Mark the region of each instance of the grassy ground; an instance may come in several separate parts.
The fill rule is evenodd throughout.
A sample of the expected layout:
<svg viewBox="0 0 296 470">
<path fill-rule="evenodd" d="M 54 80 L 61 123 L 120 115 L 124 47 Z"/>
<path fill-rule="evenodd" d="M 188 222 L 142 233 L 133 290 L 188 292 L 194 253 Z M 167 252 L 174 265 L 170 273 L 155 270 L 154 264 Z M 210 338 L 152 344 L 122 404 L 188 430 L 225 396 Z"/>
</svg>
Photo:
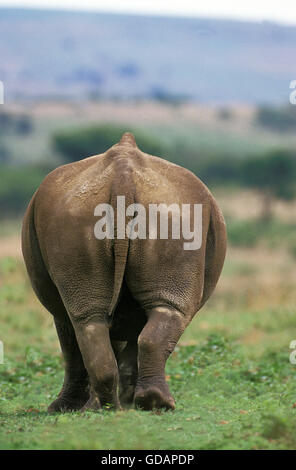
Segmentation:
<svg viewBox="0 0 296 470">
<path fill-rule="evenodd" d="M 52 416 L 46 413 L 47 406 L 57 396 L 63 380 L 63 367 L 52 319 L 37 301 L 32 291 L 21 260 L 17 255 L 7 256 L 5 250 L 0 250 L 0 308 L 1 328 L 0 337 L 5 347 L 5 362 L 0 368 L 0 449 L 243 449 L 270 449 L 295 448 L 296 390 L 296 366 L 289 363 L 290 343 L 296 336 L 296 321 L 295 314 L 296 294 L 294 282 L 296 275 L 295 259 L 282 246 L 256 245 L 249 247 L 230 247 L 221 280 L 213 297 L 194 320 L 181 339 L 180 344 L 167 364 L 167 379 L 176 401 L 176 411 L 166 413 L 143 412 L 132 409 L 127 411 L 56 415 Z M 15 224 L 11 223 L 0 234 L 0 245 L 13 251 Z M 18 242 L 14 248 L 17 254 Z"/>
</svg>

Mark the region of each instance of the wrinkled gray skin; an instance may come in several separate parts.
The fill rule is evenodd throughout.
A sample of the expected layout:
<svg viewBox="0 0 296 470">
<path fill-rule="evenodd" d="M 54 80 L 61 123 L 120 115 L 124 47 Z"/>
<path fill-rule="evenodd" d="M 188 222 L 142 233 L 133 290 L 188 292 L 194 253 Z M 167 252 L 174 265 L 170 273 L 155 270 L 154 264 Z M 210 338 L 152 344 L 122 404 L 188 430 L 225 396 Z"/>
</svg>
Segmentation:
<svg viewBox="0 0 296 470">
<path fill-rule="evenodd" d="M 189 171 L 159 158 L 145 154 L 139 150 L 132 134 L 126 133 L 119 142 L 103 154 L 57 168 L 45 178 L 29 204 L 23 223 L 22 244 L 24 259 L 33 288 L 40 301 L 53 316 L 65 361 L 65 375 L 63 387 L 57 398 L 49 407 L 50 412 L 120 406 L 132 404 L 147 410 L 155 408 L 174 409 L 175 404 L 165 380 L 165 364 L 186 327 L 214 290 L 222 269 L 226 247 L 225 223 L 213 197 L 204 184 Z M 134 201 L 143 204 L 148 212 L 148 203 L 203 204 L 203 228 L 202 245 L 199 250 L 184 251 L 183 240 L 120 239 L 98 240 L 94 235 L 94 225 L 99 219 L 94 216 L 94 208 L 100 203 L 111 203 L 115 209 L 116 195 L 126 195 L 126 207 Z"/>
</svg>

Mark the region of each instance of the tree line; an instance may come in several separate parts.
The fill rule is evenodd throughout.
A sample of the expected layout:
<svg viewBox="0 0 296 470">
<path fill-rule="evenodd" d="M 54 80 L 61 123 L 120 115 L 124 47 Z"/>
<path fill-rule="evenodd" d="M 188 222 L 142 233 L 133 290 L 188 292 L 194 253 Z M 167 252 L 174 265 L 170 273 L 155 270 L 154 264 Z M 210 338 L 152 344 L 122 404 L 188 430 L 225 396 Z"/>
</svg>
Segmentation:
<svg viewBox="0 0 296 470">
<path fill-rule="evenodd" d="M 272 204 L 275 199 L 291 200 L 296 197 L 296 151 L 285 149 L 273 149 L 266 152 L 241 158 L 235 158 L 221 154 L 217 156 L 204 152 L 197 154 L 193 148 L 188 148 L 181 143 L 177 146 L 175 140 L 171 147 L 160 138 L 151 135 L 139 129 L 131 129 L 135 136 L 139 148 L 147 153 L 160 156 L 189 169 L 210 187 L 225 185 L 233 185 L 255 189 L 261 194 L 262 205 L 261 216 L 265 221 L 272 217 Z M 52 145 L 54 149 L 60 156 L 60 162 L 66 164 L 93 155 L 103 152 L 120 140 L 125 128 L 119 126 L 107 125 L 94 126 L 55 133 L 52 137 Z M 22 214 L 30 198 L 44 177 L 52 168 L 50 164 L 46 167 L 38 165 L 13 167 L 0 162 L 0 218 L 9 215 Z M 24 128 L 29 131 L 23 121 Z"/>
</svg>

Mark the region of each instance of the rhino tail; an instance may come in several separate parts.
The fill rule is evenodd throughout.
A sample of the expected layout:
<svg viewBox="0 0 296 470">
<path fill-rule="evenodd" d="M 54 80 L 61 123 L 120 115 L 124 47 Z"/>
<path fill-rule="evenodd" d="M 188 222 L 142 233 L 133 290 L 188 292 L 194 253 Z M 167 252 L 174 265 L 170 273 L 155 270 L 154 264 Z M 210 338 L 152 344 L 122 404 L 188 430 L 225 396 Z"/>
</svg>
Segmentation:
<svg viewBox="0 0 296 470">
<path fill-rule="evenodd" d="M 118 198 L 116 204 L 114 198 L 112 198 L 112 205 L 114 209 L 114 242 L 113 246 L 114 260 L 114 279 L 113 294 L 111 302 L 109 309 L 109 316 L 113 315 L 119 300 L 123 282 L 126 267 L 129 248 L 129 237 L 126 235 L 125 230 L 126 225 L 124 222 L 124 233 L 119 234 L 119 229 L 117 225 L 118 217 L 118 211 L 124 211 L 128 206 L 134 202 L 132 195 L 126 193 L 125 198 L 124 207 L 119 207 Z M 125 222 L 125 217 L 123 217 L 123 218 Z M 123 230 L 121 226 L 121 231 Z"/>
<path fill-rule="evenodd" d="M 112 316 L 118 303 L 120 295 L 123 282 L 126 265 L 128 253 L 129 246 L 129 242 L 128 238 L 126 238 L 121 240 L 117 239 L 114 240 L 114 281 L 113 294 L 109 310 L 109 316 Z"/>
<path fill-rule="evenodd" d="M 214 200 L 213 199 L 211 206 L 211 211 L 206 246 L 205 267 L 204 288 L 202 300 L 199 309 L 204 305 L 212 293 L 219 279 L 223 266 L 226 252 L 227 238 L 225 222 L 222 213 Z"/>
</svg>

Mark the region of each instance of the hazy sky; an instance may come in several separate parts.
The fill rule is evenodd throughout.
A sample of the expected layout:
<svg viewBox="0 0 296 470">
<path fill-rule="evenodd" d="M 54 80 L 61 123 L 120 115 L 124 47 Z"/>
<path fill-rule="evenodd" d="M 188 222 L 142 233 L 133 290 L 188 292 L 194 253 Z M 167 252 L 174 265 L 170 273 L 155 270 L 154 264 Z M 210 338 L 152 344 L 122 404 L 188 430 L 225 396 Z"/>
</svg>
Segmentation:
<svg viewBox="0 0 296 470">
<path fill-rule="evenodd" d="M 162 14 L 211 17 L 234 18 L 250 20 L 267 20 L 292 24 L 296 24 L 296 4 L 294 0 L 250 0 L 246 2 L 242 2 L 235 0 L 209 0 L 202 2 L 195 0 L 50 0 L 0 0 L 0 6 L 12 6 L 46 8 L 60 8 L 125 12 Z"/>
</svg>

